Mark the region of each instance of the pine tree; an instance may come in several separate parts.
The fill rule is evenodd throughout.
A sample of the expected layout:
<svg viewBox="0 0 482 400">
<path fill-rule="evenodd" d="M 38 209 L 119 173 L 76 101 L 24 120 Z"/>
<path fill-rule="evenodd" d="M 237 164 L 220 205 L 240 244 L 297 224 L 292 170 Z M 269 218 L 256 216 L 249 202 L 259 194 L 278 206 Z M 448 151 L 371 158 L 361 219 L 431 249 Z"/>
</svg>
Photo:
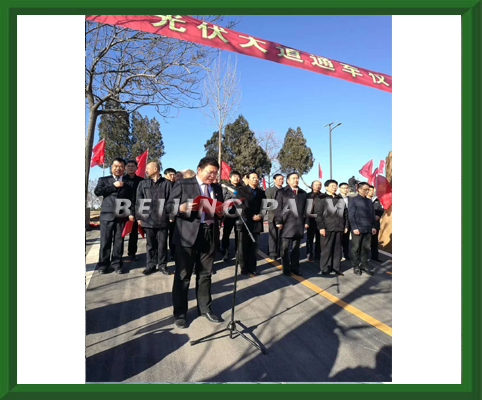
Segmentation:
<svg viewBox="0 0 482 400">
<path fill-rule="evenodd" d="M 127 113 L 105 114 L 101 115 L 100 122 L 98 126 L 99 136 L 100 140 L 105 139 L 105 164 L 106 168 L 110 166 L 115 158 L 120 157 L 126 159 L 130 157 L 131 146 L 132 146 L 129 128 L 129 117 Z M 121 104 L 111 101 L 107 103 L 106 108 L 113 109 L 123 108 Z"/>
<path fill-rule="evenodd" d="M 149 149 L 148 156 L 148 162 L 153 161 L 157 161 L 162 165 L 161 159 L 164 154 L 165 156 L 163 141 L 159 122 L 154 118 L 150 120 L 146 117 L 142 117 L 140 113 L 134 112 L 131 117 L 132 135 L 132 144 L 131 156 L 133 159 Z"/>
<path fill-rule="evenodd" d="M 278 155 L 278 159 L 282 172 L 286 174 L 293 172 L 298 173 L 302 181 L 306 184 L 302 178 L 302 176 L 310 171 L 315 161 L 311 149 L 306 145 L 306 141 L 300 128 L 298 126 L 295 132 L 292 128 L 289 128 L 286 134 L 283 145 Z"/>
<path fill-rule="evenodd" d="M 266 153 L 261 147 L 258 142 L 253 131 L 250 130 L 248 121 L 241 115 L 232 123 L 226 125 L 222 138 L 222 161 L 226 162 L 231 168 L 236 170 L 243 174 L 250 171 L 256 171 L 260 177 L 270 173 L 271 163 Z M 205 143 L 206 155 L 216 157 L 218 153 L 218 143 L 217 145 L 218 132 L 214 132 L 212 138 Z"/>
</svg>

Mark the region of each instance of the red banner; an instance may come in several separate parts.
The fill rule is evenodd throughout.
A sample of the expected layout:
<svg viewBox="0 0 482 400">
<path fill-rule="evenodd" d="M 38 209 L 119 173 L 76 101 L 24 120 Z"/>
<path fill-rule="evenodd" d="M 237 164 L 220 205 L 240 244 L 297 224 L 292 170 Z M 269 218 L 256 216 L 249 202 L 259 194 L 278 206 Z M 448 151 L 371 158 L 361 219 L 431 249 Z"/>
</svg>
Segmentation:
<svg viewBox="0 0 482 400">
<path fill-rule="evenodd" d="M 221 161 L 221 179 L 225 179 L 228 180 L 231 169 L 228 164 L 223 161 Z"/>
<path fill-rule="evenodd" d="M 385 210 L 387 210 L 392 203 L 392 188 L 390 184 L 387 179 L 383 176 L 379 174 L 378 179 L 377 196 Z"/>
<path fill-rule="evenodd" d="M 392 76 L 368 70 L 307 52 L 301 51 L 290 47 L 225 28 L 185 15 L 87 15 L 86 19 L 101 23 L 122 26 L 128 28 L 171 37 L 175 38 L 263 59 L 331 76 L 385 91 L 392 92 Z"/>
<path fill-rule="evenodd" d="M 322 179 L 322 172 L 320 162 L 319 165 L 319 179 Z"/>
<path fill-rule="evenodd" d="M 92 150 L 93 154 L 91 160 L 91 167 L 93 167 L 97 165 L 100 165 L 104 163 L 105 151 L 105 139 L 98 142 L 98 143 Z"/>
<path fill-rule="evenodd" d="M 262 179 L 262 184 L 265 191 L 267 187 L 266 184 L 266 182 L 264 176 Z"/>
<path fill-rule="evenodd" d="M 385 165 L 385 161 L 384 160 L 380 160 L 379 167 L 378 166 L 379 174 L 383 174 L 384 169 Z"/>
<path fill-rule="evenodd" d="M 362 176 L 366 178 L 371 179 L 372 176 L 373 160 L 371 160 L 365 164 L 359 171 L 359 172 Z"/>
<path fill-rule="evenodd" d="M 147 160 L 148 152 L 148 148 L 145 152 L 135 158 L 138 164 L 138 167 L 135 174 L 142 178 L 145 178 Z"/>
</svg>

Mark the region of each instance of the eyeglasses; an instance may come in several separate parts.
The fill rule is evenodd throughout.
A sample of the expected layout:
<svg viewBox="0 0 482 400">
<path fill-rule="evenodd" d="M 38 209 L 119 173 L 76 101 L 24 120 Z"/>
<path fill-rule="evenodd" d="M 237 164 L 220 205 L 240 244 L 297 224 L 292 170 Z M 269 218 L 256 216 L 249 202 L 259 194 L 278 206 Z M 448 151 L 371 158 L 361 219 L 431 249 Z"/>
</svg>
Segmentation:
<svg viewBox="0 0 482 400">
<path fill-rule="evenodd" d="M 205 171 L 203 172 L 207 175 L 213 176 L 217 175 L 217 171 Z"/>
</svg>

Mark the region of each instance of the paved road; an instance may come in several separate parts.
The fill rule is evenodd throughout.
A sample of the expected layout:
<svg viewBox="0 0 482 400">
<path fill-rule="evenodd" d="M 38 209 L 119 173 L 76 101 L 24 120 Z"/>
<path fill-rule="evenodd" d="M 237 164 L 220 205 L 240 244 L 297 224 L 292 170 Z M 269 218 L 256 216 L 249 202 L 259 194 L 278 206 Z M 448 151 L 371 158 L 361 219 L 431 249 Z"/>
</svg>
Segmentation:
<svg viewBox="0 0 482 400">
<path fill-rule="evenodd" d="M 240 277 L 238 283 L 236 318 L 241 321 L 246 334 L 265 348 L 269 354 L 264 355 L 240 337 L 234 339 L 224 336 L 192 346 L 188 342 L 225 327 L 227 323 L 215 325 L 203 318 L 197 317 L 193 278 L 189 296 L 188 329 L 181 330 L 173 327 L 171 291 L 173 277 L 156 273 L 146 277 L 142 273 L 145 263 L 145 240 L 139 240 L 138 262 L 126 263 L 130 273 L 122 275 L 112 274 L 101 275 L 94 269 L 98 254 L 98 231 L 89 231 L 87 236 L 86 315 L 86 382 L 390 382 L 392 369 L 391 304 L 391 259 L 381 254 L 383 263 L 372 262 L 377 274 L 371 277 L 365 274 L 360 277 L 354 275 L 347 260 L 342 265 L 346 276 L 337 279 L 317 276 L 318 266 L 303 259 L 301 269 L 305 279 L 282 276 L 279 263 L 265 258 L 267 233 L 262 235 L 258 260 L 258 268 L 262 275 L 254 278 Z M 217 274 L 213 276 L 213 309 L 227 321 L 230 317 L 234 270 L 234 260 L 224 263 L 219 254 L 216 263 Z M 171 262 L 169 267 L 173 272 L 174 266 Z"/>
</svg>

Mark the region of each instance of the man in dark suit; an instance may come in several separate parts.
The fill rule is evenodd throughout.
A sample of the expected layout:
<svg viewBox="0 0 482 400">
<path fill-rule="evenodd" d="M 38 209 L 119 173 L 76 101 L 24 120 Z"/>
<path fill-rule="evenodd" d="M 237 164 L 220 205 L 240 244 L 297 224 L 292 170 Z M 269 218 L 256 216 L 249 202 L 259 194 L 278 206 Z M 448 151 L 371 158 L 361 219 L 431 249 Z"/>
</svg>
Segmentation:
<svg viewBox="0 0 482 400">
<path fill-rule="evenodd" d="M 357 184 L 358 195 L 350 199 L 348 211 L 349 218 L 352 231 L 351 256 L 351 260 L 355 275 L 362 275 L 362 270 L 369 275 L 373 275 L 373 271 L 368 264 L 368 255 L 371 245 L 371 236 L 376 234 L 375 223 L 375 214 L 373 205 L 371 200 L 366 197 L 370 186 L 365 182 Z"/>
<path fill-rule="evenodd" d="M 136 216 L 144 230 L 146 235 L 146 254 L 147 258 L 146 267 L 143 272 L 144 276 L 155 272 L 156 268 L 165 275 L 169 275 L 167 264 L 167 247 L 169 218 L 164 209 L 164 205 L 168 198 L 171 190 L 171 182 L 165 179 L 160 176 L 160 166 L 158 162 L 151 162 L 146 167 L 147 178 L 140 183 L 137 191 L 136 210 Z M 148 209 L 147 213 L 142 209 Z"/>
<path fill-rule="evenodd" d="M 280 255 L 280 242 L 279 231 L 274 221 L 275 214 L 275 210 L 268 210 L 268 226 L 269 230 L 268 245 L 268 253 L 270 258 L 274 260 L 278 259 Z M 275 199 L 276 193 L 279 189 L 281 189 L 284 182 L 284 177 L 280 174 L 275 174 L 273 177 L 274 182 L 274 186 L 268 188 L 265 192 L 267 199 L 271 200 Z"/>
<path fill-rule="evenodd" d="M 122 268 L 122 260 L 124 244 L 124 239 L 122 233 L 124 226 L 128 219 L 134 221 L 134 211 L 133 207 L 134 199 L 134 194 L 131 186 L 124 184 L 123 177 L 126 163 L 124 159 L 120 158 L 116 158 L 113 162 L 111 168 L 112 175 L 107 177 L 101 177 L 94 191 L 95 195 L 103 197 L 101 208 L 100 221 L 100 227 L 101 241 L 99 253 L 99 261 L 97 266 L 100 273 L 105 273 L 109 267 L 114 268 L 115 272 L 121 274 L 124 272 Z M 129 212 L 116 216 L 116 199 L 124 199 L 129 200 L 124 204 L 129 204 Z"/>
<path fill-rule="evenodd" d="M 314 209 L 315 203 L 315 199 L 321 197 L 321 187 L 322 185 L 320 181 L 316 180 L 311 184 L 312 192 L 308 193 L 307 199 L 312 201 L 310 213 L 307 213 L 306 218 L 306 224 L 308 225 L 307 232 L 306 248 L 308 261 L 312 262 L 314 258 L 316 259 L 320 259 L 321 248 L 320 245 L 320 233 L 317 227 L 316 221 L 314 217 L 310 217 Z M 313 250 L 313 242 L 315 239 L 315 245 Z"/>
<path fill-rule="evenodd" d="M 243 226 L 242 239 L 242 250 L 239 254 L 239 262 L 241 269 L 241 275 L 256 276 L 260 274 L 257 271 L 257 252 L 260 233 L 263 232 L 263 216 L 261 213 L 262 203 L 266 196 L 264 191 L 258 187 L 259 179 L 258 175 L 255 171 L 248 173 L 248 185 L 239 188 L 238 198 L 243 198 L 243 202 L 241 206 L 246 223 L 256 241 L 254 243 L 251 238 Z"/>
<path fill-rule="evenodd" d="M 236 218 L 225 217 L 223 221 L 223 227 L 222 248 L 223 254 L 224 252 L 223 260 L 226 261 L 228 260 L 230 255 L 229 252 L 229 237 L 231 232 L 235 225 Z M 229 175 L 230 179 L 230 183 L 225 185 L 237 191 L 242 187 L 241 180 L 241 175 L 238 171 L 232 170 Z M 231 199 L 238 197 L 234 194 L 226 188 L 223 190 L 223 194 L 224 202 Z M 236 211 L 235 207 L 231 207 L 228 214 L 236 215 Z M 237 232 L 235 229 L 235 250 L 237 247 Z"/>
<path fill-rule="evenodd" d="M 186 328 L 186 316 L 188 308 L 188 291 L 194 265 L 196 265 L 196 290 L 198 313 L 205 317 L 211 322 L 222 322 L 222 319 L 212 312 L 211 283 L 212 272 L 217 243 L 219 239 L 219 220 L 222 216 L 222 209 L 217 214 L 210 210 L 208 204 L 199 204 L 199 212 L 191 210 L 192 201 L 200 195 L 223 202 L 221 186 L 212 184 L 219 170 L 219 164 L 215 158 L 206 157 L 200 160 L 195 177 L 180 180 L 175 183 L 165 208 L 171 219 L 176 218 L 173 241 L 176 247 L 175 257 L 176 267 L 173 286 L 173 299 L 175 326 L 182 328 Z"/>
<path fill-rule="evenodd" d="M 325 183 L 326 192 L 323 197 L 316 200 L 314 210 L 316 217 L 317 228 L 320 229 L 322 253 L 321 251 L 320 274 L 326 276 L 334 271 L 336 275 L 343 276 L 340 268 L 342 248 L 342 235 L 348 231 L 348 211 L 345 203 L 342 197 L 336 193 L 337 187 L 337 181 L 329 179 Z"/>
<path fill-rule="evenodd" d="M 305 191 L 298 187 L 299 177 L 297 173 L 292 173 L 287 175 L 287 186 L 279 190 L 276 194 L 276 198 L 278 205 L 275 215 L 276 226 L 280 229 L 281 241 L 281 254 L 283 270 L 283 274 L 288 276 L 292 273 L 296 275 L 301 276 L 299 268 L 299 249 L 301 241 L 304 235 L 305 223 L 305 211 L 307 196 Z M 292 245 L 291 259 L 288 255 L 290 241 Z"/>
<path fill-rule="evenodd" d="M 132 186 L 133 194 L 137 193 L 137 189 L 140 182 L 144 180 L 144 179 L 136 174 L 138 164 L 136 160 L 129 160 L 126 164 L 126 175 L 124 175 L 124 184 Z M 133 224 L 131 232 L 129 235 L 128 250 L 128 255 L 132 262 L 137 259 L 136 257 L 138 241 L 138 223 L 136 219 Z"/>
<path fill-rule="evenodd" d="M 350 230 L 349 221 L 348 224 L 348 228 L 347 232 L 343 234 L 342 238 L 343 256 L 341 260 L 342 261 L 350 259 L 349 253 L 350 235 Z M 348 210 L 348 207 L 350 198 L 348 195 L 349 190 L 349 186 L 347 183 L 343 182 L 339 184 L 339 192 L 345 203 Z"/>
<path fill-rule="evenodd" d="M 375 195 L 374 197 L 375 189 L 373 185 L 369 185 L 369 190 L 366 197 L 372 201 L 375 213 L 375 224 L 376 234 L 371 236 L 371 260 L 381 262 L 379 258 L 378 244 L 380 225 L 380 220 L 384 213 L 384 209 L 379 199 Z"/>
</svg>

